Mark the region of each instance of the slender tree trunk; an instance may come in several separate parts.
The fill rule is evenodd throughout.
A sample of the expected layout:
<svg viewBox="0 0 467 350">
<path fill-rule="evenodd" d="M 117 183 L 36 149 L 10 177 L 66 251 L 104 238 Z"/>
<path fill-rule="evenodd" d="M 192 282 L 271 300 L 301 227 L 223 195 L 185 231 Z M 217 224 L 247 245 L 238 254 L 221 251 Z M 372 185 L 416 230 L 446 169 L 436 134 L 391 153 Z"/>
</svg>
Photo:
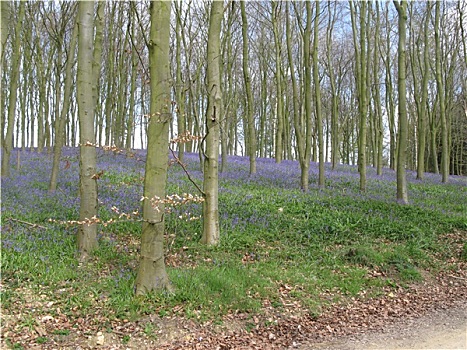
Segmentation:
<svg viewBox="0 0 467 350">
<path fill-rule="evenodd" d="M 182 77 L 182 60 L 181 62 L 182 54 L 181 46 L 182 40 L 181 38 L 182 34 L 182 26 L 181 19 L 178 15 L 176 22 L 176 27 L 175 31 L 176 37 L 176 73 L 175 94 L 177 106 L 176 105 L 177 117 L 177 122 L 178 134 L 181 135 L 186 132 L 185 105 L 185 101 L 184 97 L 185 95 Z M 182 142 L 178 144 L 178 158 L 183 162 L 185 149 L 185 144 L 186 143 Z M 182 7 L 182 0 L 177 0 L 176 3 L 181 5 L 178 5 L 178 11 L 181 11 Z"/>
<path fill-rule="evenodd" d="M 102 53 L 103 32 L 104 22 L 104 12 L 106 1 L 98 1 L 97 8 L 97 13 L 95 23 L 95 39 L 93 55 L 93 63 L 92 67 L 93 77 L 92 87 L 93 91 L 93 101 L 95 113 L 95 118 L 96 130 L 95 134 L 98 139 L 98 144 L 101 145 L 103 144 L 101 134 L 102 136 L 102 108 L 98 102 L 100 94 L 100 85 L 99 80 L 101 75 Z"/>
<path fill-rule="evenodd" d="M 375 157 L 376 161 L 377 175 L 382 175 L 383 161 L 383 135 L 384 137 L 383 114 L 381 104 L 380 81 L 379 72 L 380 74 L 380 62 L 379 58 L 380 40 L 380 16 L 379 3 L 376 1 L 376 18 L 375 41 L 375 45 L 373 54 L 373 75 L 375 87 L 373 91 L 375 108 L 375 128 L 374 132 L 375 138 L 375 147 L 374 152 L 376 153 Z"/>
<path fill-rule="evenodd" d="M 75 23 L 73 30 L 65 71 L 64 99 L 62 108 L 58 120 L 58 126 L 56 130 L 54 152 L 52 168 L 49 186 L 49 191 L 55 191 L 57 186 L 57 182 L 60 160 L 62 152 L 67 115 L 69 110 L 72 92 L 73 70 L 75 51 L 78 34 L 78 25 Z"/>
<path fill-rule="evenodd" d="M 8 26 L 10 11 L 10 3 L 7 1 L 1 1 L 1 26 L 0 33 L 1 37 L 0 50 L 0 59 L 1 57 L 0 66 L 0 79 L 3 75 L 3 67 L 4 49 L 8 38 L 9 26 Z"/>
<path fill-rule="evenodd" d="M 408 203 L 406 176 L 406 156 L 408 128 L 407 116 L 406 83 L 406 33 L 407 11 L 407 0 L 403 0 L 401 1 L 394 1 L 394 3 L 398 13 L 398 28 L 399 32 L 398 49 L 398 96 L 399 102 L 398 104 L 399 120 L 397 170 L 397 200 L 404 204 Z"/>
<path fill-rule="evenodd" d="M 220 47 L 220 37 L 221 25 L 223 14 L 223 2 L 214 0 L 211 4 L 211 9 L 208 34 L 207 59 L 207 80 L 208 102 L 206 117 L 206 148 L 204 164 L 204 188 L 205 200 L 203 204 L 203 235 L 200 242 L 209 245 L 215 245 L 219 243 L 220 236 L 219 229 L 218 190 L 218 168 L 219 146 L 219 123 L 222 117 L 222 96 L 220 76 L 220 64 L 221 60 Z"/>
<path fill-rule="evenodd" d="M 149 292 L 163 289 L 172 290 L 166 271 L 164 259 L 164 237 L 165 225 L 164 218 L 165 204 L 157 199 L 165 199 L 166 195 L 169 137 L 169 127 L 171 120 L 171 112 L 170 107 L 171 103 L 169 43 L 170 37 L 170 23 L 171 1 L 152 1 L 150 5 L 150 18 L 151 22 L 149 44 L 151 100 L 148 134 L 148 141 L 144 187 L 143 218 L 141 245 L 141 255 L 135 283 L 137 295 L 143 295 Z"/>
<path fill-rule="evenodd" d="M 312 70 L 311 63 L 310 44 L 311 38 L 312 16 L 311 2 L 306 0 L 306 26 L 303 35 L 303 53 L 304 57 L 303 61 L 305 73 L 304 81 L 305 87 L 304 86 L 305 110 L 305 151 L 304 156 L 300 165 L 301 171 L 301 189 L 306 192 L 309 190 L 309 169 L 311 157 L 312 145 L 312 102 Z"/>
<path fill-rule="evenodd" d="M 334 3 L 333 12 L 330 4 L 328 7 L 329 18 L 326 33 L 326 58 L 328 67 L 327 72 L 329 75 L 330 84 L 331 102 L 331 157 L 332 169 L 335 169 L 337 164 L 339 161 L 339 134 L 338 111 L 338 104 L 339 98 L 338 93 L 336 90 L 336 84 L 333 64 L 332 59 L 333 52 L 332 51 L 332 36 L 334 25 L 336 18 L 336 3 Z"/>
<path fill-rule="evenodd" d="M 439 97 L 439 101 L 441 125 L 441 148 L 442 152 L 441 161 L 441 168 L 442 182 L 447 184 L 449 176 L 449 155 L 448 132 L 448 128 L 446 118 L 445 88 L 442 77 L 441 68 L 441 54 L 440 29 L 440 9 L 441 3 L 436 1 L 435 10 L 435 57 L 435 68 L 437 92 Z"/>
<path fill-rule="evenodd" d="M 245 1 L 240 1 L 241 9 L 242 26 L 243 48 L 243 74 L 245 86 L 247 107 L 246 118 L 248 126 L 248 144 L 249 148 L 248 153 L 250 160 L 250 175 L 256 173 L 256 152 L 257 148 L 256 141 L 256 135 L 254 115 L 253 96 L 252 94 L 251 81 L 249 70 L 248 57 L 249 53 L 248 46 L 248 25 L 245 7 Z"/>
<path fill-rule="evenodd" d="M 80 221 L 83 222 L 79 227 L 78 232 L 78 249 L 81 261 L 85 261 L 97 246 L 97 224 L 92 221 L 97 215 L 97 202 L 96 155 L 94 125 L 94 109 L 92 89 L 92 69 L 94 29 L 94 1 L 83 1 L 78 3 L 78 25 L 79 29 L 78 40 L 78 57 L 77 90 L 80 136 Z"/>
<path fill-rule="evenodd" d="M 320 15 L 320 2 L 319 0 L 315 2 L 316 6 L 315 12 L 316 14 L 314 20 L 314 26 L 313 57 L 313 81 L 315 92 L 315 110 L 317 123 L 318 135 L 319 159 L 319 167 L 318 184 L 319 188 L 325 188 L 324 155 L 323 125 L 323 120 L 321 104 L 321 95 L 319 75 L 318 60 L 318 39 L 319 29 L 318 27 Z"/>
<path fill-rule="evenodd" d="M 293 121 L 296 141 L 297 157 L 300 161 L 300 165 L 304 160 L 306 143 L 305 140 L 304 131 L 305 131 L 302 119 L 300 114 L 299 97 L 299 93 L 296 80 L 296 70 L 294 62 L 293 51 L 292 46 L 293 48 L 292 39 L 293 35 L 291 30 L 290 21 L 290 13 L 289 8 L 291 5 L 289 2 L 284 4 L 285 8 L 286 16 L 286 41 L 287 55 L 291 74 L 290 75 L 292 90 Z"/>
<path fill-rule="evenodd" d="M 427 2 L 426 17 L 424 20 L 423 39 L 424 48 L 423 49 L 423 61 L 422 82 L 420 88 L 421 97 L 417 104 L 418 115 L 417 140 L 417 179 L 423 179 L 425 170 L 425 158 L 426 140 L 427 118 L 426 114 L 427 112 L 428 90 L 428 82 L 430 74 L 429 42 L 429 27 L 428 27 L 432 6 L 432 2 Z M 417 79 L 414 75 L 414 83 Z M 411 62 L 416 61 L 413 58 Z M 413 67 L 411 71 L 415 71 Z"/>
<path fill-rule="evenodd" d="M 20 46 L 21 42 L 21 31 L 25 10 L 25 1 L 20 1 L 18 19 L 15 29 L 15 39 L 13 44 L 12 63 L 10 79 L 10 89 L 8 109 L 8 122 L 7 129 L 3 144 L 2 165 L 1 169 L 2 177 L 10 177 L 10 158 L 13 145 L 13 135 L 16 111 L 17 93 L 19 77 L 19 71 L 21 60 Z"/>
<path fill-rule="evenodd" d="M 282 94 L 281 61 L 281 37 L 279 33 L 278 25 L 280 9 L 280 4 L 278 5 L 277 1 L 272 1 L 272 23 L 274 36 L 275 52 L 275 62 L 276 104 L 276 123 L 275 146 L 275 159 L 276 163 L 281 163 L 283 158 L 283 124 L 284 126 L 282 108 L 283 110 L 282 101 Z"/>
<path fill-rule="evenodd" d="M 367 67 L 366 58 L 367 54 L 366 41 L 366 16 L 368 3 L 366 1 L 362 1 L 359 5 L 360 6 L 359 13 L 360 26 L 359 31 L 359 43 L 357 46 L 357 35 L 355 7 L 356 5 L 354 1 L 350 1 L 351 9 L 351 15 L 353 32 L 353 36 L 356 58 L 356 76 L 358 103 L 359 117 L 358 151 L 358 167 L 360 175 L 360 191 L 366 191 L 366 144 L 368 103 L 367 96 Z"/>
</svg>

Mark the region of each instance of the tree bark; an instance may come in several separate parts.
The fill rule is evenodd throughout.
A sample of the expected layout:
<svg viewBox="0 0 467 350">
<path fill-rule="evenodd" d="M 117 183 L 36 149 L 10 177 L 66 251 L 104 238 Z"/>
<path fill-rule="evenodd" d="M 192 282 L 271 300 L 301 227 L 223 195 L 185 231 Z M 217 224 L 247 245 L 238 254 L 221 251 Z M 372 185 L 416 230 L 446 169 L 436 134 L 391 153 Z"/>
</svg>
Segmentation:
<svg viewBox="0 0 467 350">
<path fill-rule="evenodd" d="M 245 1 L 240 1 L 241 9 L 242 27 L 243 49 L 243 74 L 245 86 L 247 107 L 246 110 L 246 118 L 248 126 L 248 154 L 250 161 L 250 175 L 255 174 L 256 172 L 256 153 L 257 147 L 254 114 L 253 98 L 251 84 L 251 80 L 249 70 L 249 65 L 248 34 L 248 25 L 245 7 Z"/>
<path fill-rule="evenodd" d="M 321 95 L 319 75 L 318 60 L 318 40 L 319 36 L 318 27 L 320 15 L 320 2 L 319 0 L 315 2 L 316 6 L 315 12 L 314 25 L 313 56 L 313 81 L 315 93 L 315 110 L 317 123 L 318 139 L 319 167 L 318 184 L 319 188 L 325 188 L 324 155 L 323 125 L 323 120 L 321 104 Z"/>
<path fill-rule="evenodd" d="M 397 200 L 403 204 L 407 204 L 408 200 L 406 176 L 406 156 L 408 128 L 407 114 L 406 81 L 406 33 L 407 11 L 407 0 L 402 0 L 400 1 L 394 1 L 394 3 L 398 13 L 398 29 L 399 31 L 398 42 L 398 108 L 399 120 L 397 170 Z"/>
<path fill-rule="evenodd" d="M 442 153 L 441 160 L 441 168 L 442 182 L 447 184 L 449 176 L 449 155 L 448 132 L 448 128 L 446 118 L 445 88 L 442 77 L 441 66 L 441 52 L 440 29 L 440 9 L 441 3 L 436 1 L 435 10 L 435 34 L 434 32 L 435 40 L 435 70 L 437 91 L 439 102 L 441 126 L 441 149 Z"/>
<path fill-rule="evenodd" d="M 81 261 L 85 261 L 97 246 L 97 224 L 92 221 L 97 215 L 97 194 L 96 161 L 97 161 L 95 144 L 94 123 L 94 107 L 92 89 L 92 68 L 94 32 L 94 1 L 83 1 L 78 3 L 78 25 L 79 29 L 78 38 L 78 57 L 77 90 L 78 107 L 80 134 L 80 181 L 79 185 L 80 191 L 80 220 L 85 222 L 79 226 L 77 240 L 79 253 Z"/>
<path fill-rule="evenodd" d="M 57 181 L 60 161 L 64 139 L 66 120 L 70 104 L 72 91 L 73 73 L 73 69 L 76 45 L 78 34 L 78 26 L 76 22 L 73 29 L 67 61 L 65 69 L 64 96 L 63 105 L 57 122 L 58 126 L 56 129 L 54 151 L 53 161 L 51 175 L 49 185 L 49 191 L 54 192 L 57 186 Z"/>
<path fill-rule="evenodd" d="M 204 164 L 204 190 L 203 215 L 203 235 L 200 242 L 209 245 L 215 245 L 219 243 L 220 236 L 219 227 L 218 192 L 218 171 L 219 141 L 220 133 L 219 124 L 222 117 L 222 96 L 220 76 L 220 37 L 221 25 L 223 14 L 223 2 L 214 0 L 211 4 L 211 9 L 208 34 L 207 59 L 207 80 L 208 102 L 206 114 L 206 148 Z"/>
<path fill-rule="evenodd" d="M 278 19 L 280 11 L 280 8 L 277 1 L 272 1 L 272 23 L 274 36 L 275 54 L 275 66 L 276 100 L 276 123 L 275 146 L 275 160 L 278 164 L 282 162 L 283 156 L 283 124 L 284 126 L 283 117 L 283 103 L 282 88 L 281 65 L 281 38 L 278 27 Z"/>
<path fill-rule="evenodd" d="M 15 37 L 13 45 L 12 63 L 10 79 L 10 91 L 8 105 L 8 122 L 6 134 L 3 143 L 2 165 L 1 168 L 2 177 L 10 177 L 10 158 L 13 145 L 13 136 L 16 108 L 18 83 L 19 79 L 19 69 L 21 61 L 21 54 L 20 50 L 21 38 L 21 31 L 25 10 L 25 0 L 20 1 L 19 8 L 18 18 L 15 29 Z"/>
<path fill-rule="evenodd" d="M 166 271 L 164 259 L 164 237 L 165 225 L 164 218 L 165 204 L 157 199 L 164 200 L 166 195 L 169 137 L 169 127 L 171 120 L 171 103 L 169 43 L 170 37 L 170 23 L 171 1 L 152 1 L 150 5 L 150 18 L 151 22 L 149 44 L 151 98 L 148 131 L 148 143 L 144 184 L 143 221 L 141 244 L 141 255 L 135 283 L 136 289 L 136 295 L 142 295 L 157 290 L 173 290 Z"/>
</svg>

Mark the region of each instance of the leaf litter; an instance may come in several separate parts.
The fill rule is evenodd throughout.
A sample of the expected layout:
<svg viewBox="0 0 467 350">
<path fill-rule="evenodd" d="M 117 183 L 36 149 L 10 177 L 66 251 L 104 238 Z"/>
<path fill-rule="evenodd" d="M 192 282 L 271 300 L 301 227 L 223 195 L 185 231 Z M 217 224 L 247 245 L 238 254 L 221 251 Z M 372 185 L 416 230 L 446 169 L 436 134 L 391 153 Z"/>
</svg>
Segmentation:
<svg viewBox="0 0 467 350">
<path fill-rule="evenodd" d="M 451 269 L 444 270 L 436 276 L 409 286 L 384 287 L 381 294 L 376 297 L 366 297 L 363 292 L 361 297 L 344 298 L 338 303 L 333 303 L 322 309 L 319 315 L 312 314 L 289 294 L 300 286 L 278 283 L 282 308 L 273 307 L 270 301 L 264 300 L 261 312 L 256 314 L 239 313 L 232 309 L 220 322 L 207 321 L 203 323 L 180 316 L 176 309 L 171 316 L 148 315 L 133 322 L 127 319 L 120 320 L 107 314 L 97 306 L 92 313 L 82 314 L 76 309 L 74 314 L 65 314 L 47 295 L 34 292 L 31 286 L 20 287 L 22 299 L 15 302 L 12 308 L 2 311 L 1 348 L 11 348 L 11 344 L 30 349 L 222 349 L 285 349 L 298 347 L 302 344 L 312 344 L 325 342 L 345 336 L 377 331 L 383 329 L 387 324 L 396 323 L 405 318 L 416 318 L 433 309 L 448 309 L 458 302 L 467 300 L 467 264 L 460 260 L 451 260 Z M 2 284 L 2 294 L 6 287 Z"/>
</svg>

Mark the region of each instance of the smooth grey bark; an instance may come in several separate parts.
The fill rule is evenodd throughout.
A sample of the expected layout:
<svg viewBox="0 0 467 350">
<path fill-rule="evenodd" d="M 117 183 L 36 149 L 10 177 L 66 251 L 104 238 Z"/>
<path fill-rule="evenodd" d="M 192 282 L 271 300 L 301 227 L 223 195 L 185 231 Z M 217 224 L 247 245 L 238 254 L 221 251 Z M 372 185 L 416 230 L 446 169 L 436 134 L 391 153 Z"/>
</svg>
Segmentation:
<svg viewBox="0 0 467 350">
<path fill-rule="evenodd" d="M 372 90 L 373 99 L 375 107 L 374 124 L 374 128 L 373 132 L 374 138 L 374 165 L 377 170 L 377 175 L 382 175 L 383 161 L 383 140 L 384 136 L 383 115 L 381 103 L 380 80 L 379 76 L 381 67 L 380 66 L 379 54 L 380 46 L 380 14 L 379 3 L 375 2 L 376 10 L 376 16 L 375 41 L 373 55 L 373 70 L 374 88 Z"/>
<path fill-rule="evenodd" d="M 334 68 L 332 62 L 333 53 L 332 50 L 332 40 L 334 25 L 336 21 L 336 15 L 337 3 L 334 3 L 334 7 L 328 6 L 328 23 L 326 31 L 326 51 L 327 73 L 329 75 L 331 99 L 331 159 L 332 169 L 335 169 L 337 164 L 339 161 L 339 137 L 338 108 L 339 98 L 336 86 L 336 76 L 334 72 Z"/>
<path fill-rule="evenodd" d="M 287 54 L 290 72 L 290 82 L 292 89 L 292 110 L 295 135 L 296 140 L 297 158 L 304 157 L 306 143 L 304 139 L 305 138 L 304 131 L 305 133 L 305 128 L 302 121 L 300 108 L 299 103 L 300 94 L 299 91 L 296 76 L 296 67 L 294 63 L 295 61 L 293 56 L 292 43 L 292 36 L 290 21 L 290 2 L 285 4 L 286 28 L 286 42 Z"/>
<path fill-rule="evenodd" d="M 204 180 L 203 187 L 204 191 L 203 214 L 203 234 L 200 242 L 209 245 L 215 245 L 219 243 L 220 236 L 219 221 L 218 192 L 218 161 L 219 153 L 220 121 L 222 118 L 222 98 L 220 70 L 221 57 L 220 48 L 220 36 L 223 13 L 223 1 L 212 1 L 211 8 L 208 33 L 207 60 L 207 80 L 208 102 L 206 113 L 206 147 L 204 163 Z"/>
<path fill-rule="evenodd" d="M 407 140 L 408 131 L 407 110 L 407 104 L 406 73 L 406 34 L 407 12 L 407 1 L 403 0 L 401 1 L 393 1 L 398 13 L 398 90 L 398 109 L 399 119 L 398 123 L 399 127 L 398 138 L 397 177 L 397 200 L 403 204 L 407 204 L 408 200 L 406 174 Z"/>
<path fill-rule="evenodd" d="M 20 1 L 19 8 L 18 19 L 15 28 L 15 36 L 13 45 L 12 62 L 10 81 L 10 91 L 8 105 L 8 121 L 7 130 L 3 142 L 1 169 L 1 177 L 10 177 L 10 158 L 13 145 L 13 135 L 15 118 L 19 76 L 19 71 L 21 60 L 21 54 L 20 50 L 21 40 L 21 32 L 25 11 L 25 1 Z"/>
<path fill-rule="evenodd" d="M 304 109 L 305 117 L 304 125 L 305 127 L 305 141 L 304 154 L 300 158 L 300 164 L 301 174 L 300 181 L 302 190 L 307 192 L 309 188 L 309 171 L 312 149 L 312 111 L 312 72 L 312 66 L 310 49 L 311 41 L 312 19 L 312 10 L 310 1 L 306 1 L 306 26 L 303 35 L 303 62 L 305 75 L 304 76 L 304 96 L 305 100 L 304 104 L 305 110 Z"/>
<path fill-rule="evenodd" d="M 97 7 L 97 11 L 95 19 L 95 34 L 93 55 L 92 72 L 93 80 L 92 84 L 93 94 L 93 101 L 95 113 L 96 142 L 98 145 L 102 145 L 101 135 L 102 125 L 101 114 L 102 108 L 98 102 L 100 94 L 100 84 L 99 82 L 101 74 L 102 56 L 103 26 L 104 28 L 104 11 L 106 2 L 102 1 L 98 1 Z"/>
<path fill-rule="evenodd" d="M 439 102 L 439 108 L 441 127 L 441 168 L 442 182 L 447 184 L 449 177 L 449 156 L 448 133 L 448 128 L 446 118 L 445 86 L 442 78 L 441 65 L 441 55 L 440 26 L 440 9 L 441 3 L 436 1 L 435 10 L 435 34 L 434 32 L 435 40 L 435 71 L 437 91 Z"/>
<path fill-rule="evenodd" d="M 315 10 L 314 27 L 313 51 L 312 55 L 313 63 L 312 67 L 313 71 L 313 80 L 315 96 L 315 111 L 317 123 L 318 141 L 319 162 L 319 166 L 318 183 L 319 188 L 324 188 L 325 184 L 324 159 L 324 151 L 323 128 L 323 120 L 321 102 L 321 94 L 319 74 L 318 59 L 318 40 L 319 36 L 318 27 L 320 15 L 320 2 L 319 0 L 315 2 L 316 6 Z"/>
<path fill-rule="evenodd" d="M 9 30 L 8 21 L 9 23 L 10 8 L 9 10 L 10 5 L 9 1 L 1 1 L 1 18 L 0 37 L 1 35 L 0 44 L 0 58 L 1 56 L 0 65 L 0 79 L 3 75 L 2 74 L 3 70 L 4 48 L 5 46 L 8 38 Z"/>
<path fill-rule="evenodd" d="M 158 290 L 172 290 L 165 266 L 164 257 L 164 239 L 165 223 L 164 218 L 167 176 L 169 137 L 169 127 L 171 120 L 171 101 L 169 44 L 170 36 L 171 1 L 152 1 L 149 8 L 151 25 L 148 46 L 149 51 L 151 99 L 148 132 L 148 139 L 144 186 L 143 217 L 140 260 L 135 283 L 136 295 L 141 295 Z"/>
<path fill-rule="evenodd" d="M 73 71 L 73 67 L 75 60 L 75 52 L 78 34 L 78 25 L 75 23 L 72 34 L 65 71 L 64 96 L 62 108 L 58 117 L 58 126 L 56 130 L 53 161 L 50 180 L 49 183 L 49 191 L 56 191 L 60 160 L 62 152 L 66 122 L 66 118 L 68 113 L 72 94 Z"/>
<path fill-rule="evenodd" d="M 356 13 L 355 9 L 356 5 L 355 1 L 350 1 L 351 16 L 353 37 L 355 52 L 355 64 L 359 119 L 358 148 L 358 168 L 360 176 L 360 191 L 366 191 L 366 143 L 368 106 L 367 87 L 367 64 L 366 59 L 367 53 L 366 40 L 367 42 L 366 17 L 368 3 L 365 1 L 359 2 L 359 32 L 357 31 L 356 20 Z M 357 34 L 358 36 L 358 45 L 357 42 Z"/>
<path fill-rule="evenodd" d="M 249 61 L 248 54 L 249 56 L 248 41 L 248 25 L 245 7 L 245 1 L 240 1 L 241 9 L 242 27 L 243 49 L 243 73 L 246 95 L 247 108 L 246 109 L 246 119 L 248 127 L 248 154 L 250 161 L 250 175 L 256 173 L 256 155 L 257 147 L 254 114 L 253 97 L 251 85 L 251 79 L 249 71 Z"/>
<path fill-rule="evenodd" d="M 176 25 L 175 32 L 176 36 L 175 51 L 176 60 L 175 87 L 175 99 L 176 105 L 177 121 L 178 135 L 183 135 L 186 131 L 185 99 L 184 97 L 185 95 L 184 86 L 182 76 L 182 52 L 181 48 L 182 40 L 182 27 L 181 18 L 178 14 L 176 21 Z M 177 144 L 178 148 L 178 157 L 181 162 L 183 162 L 185 150 L 185 142 L 181 142 Z M 175 1 L 176 12 L 181 11 L 182 5 L 182 1 L 180 0 Z"/>
<path fill-rule="evenodd" d="M 275 146 L 275 159 L 276 163 L 281 163 L 283 156 L 283 130 L 284 126 L 282 86 L 281 63 L 281 37 L 279 32 L 278 23 L 280 19 L 279 15 L 281 11 L 280 8 L 281 4 L 276 1 L 272 1 L 272 15 L 271 19 L 273 28 L 275 52 L 275 74 L 276 96 L 276 123 Z"/>
<path fill-rule="evenodd" d="M 415 62 L 420 61 L 420 59 L 416 61 L 415 57 L 412 57 L 411 62 L 411 68 L 413 76 L 414 92 L 414 96 L 418 115 L 417 122 L 417 179 L 424 179 L 425 165 L 426 133 L 427 129 L 427 116 L 428 86 L 428 82 L 430 75 L 429 38 L 429 20 L 431 17 L 432 2 L 427 2 L 426 7 L 426 13 L 423 26 L 423 55 L 422 59 L 423 67 L 420 67 L 422 78 L 421 85 L 418 84 L 418 76 L 415 75 Z M 414 51 L 420 52 L 418 41 L 414 48 Z"/>
<path fill-rule="evenodd" d="M 94 128 L 94 107 L 92 91 L 92 69 L 93 53 L 94 31 L 94 1 L 82 1 L 78 3 L 78 60 L 77 83 L 77 95 L 80 133 L 80 178 L 79 182 L 80 194 L 80 203 L 79 220 L 84 223 L 79 225 L 77 238 L 79 257 L 81 261 L 86 261 L 92 252 L 98 245 L 97 238 L 97 225 L 93 219 L 97 217 L 98 201 L 97 203 L 96 150 Z"/>
</svg>

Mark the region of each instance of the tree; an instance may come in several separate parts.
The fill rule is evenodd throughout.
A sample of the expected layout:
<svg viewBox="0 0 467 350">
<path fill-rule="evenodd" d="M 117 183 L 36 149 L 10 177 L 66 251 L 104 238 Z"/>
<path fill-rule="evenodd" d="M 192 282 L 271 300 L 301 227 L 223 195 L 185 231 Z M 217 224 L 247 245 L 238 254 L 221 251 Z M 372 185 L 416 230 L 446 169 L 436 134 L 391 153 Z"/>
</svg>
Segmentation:
<svg viewBox="0 0 467 350">
<path fill-rule="evenodd" d="M 397 176 L 397 200 L 404 204 L 408 203 L 406 175 L 406 159 L 407 137 L 407 114 L 406 81 L 406 34 L 407 12 L 407 0 L 402 0 L 400 1 L 393 1 L 398 13 L 398 32 L 399 30 L 398 41 L 398 97 L 399 101 L 398 105 L 399 123 L 398 131 Z"/>
<path fill-rule="evenodd" d="M 360 190 L 365 192 L 366 186 L 366 143 L 368 106 L 367 85 L 367 59 L 366 61 L 367 51 L 366 43 L 367 35 L 367 29 L 366 16 L 368 4 L 365 0 L 359 3 L 359 30 L 358 45 L 357 42 L 357 32 L 355 8 L 356 4 L 352 1 L 350 1 L 351 16 L 353 32 L 353 37 L 355 53 L 355 63 L 356 79 L 358 103 L 359 119 L 358 150 L 358 167 L 360 175 Z"/>
<path fill-rule="evenodd" d="M 141 255 L 135 283 L 136 287 L 136 295 L 140 295 L 157 290 L 172 290 L 165 267 L 163 246 L 165 225 L 164 218 L 168 160 L 169 128 L 171 120 L 171 113 L 170 61 L 169 54 L 171 1 L 152 1 L 149 8 L 151 25 L 148 45 L 151 95 L 148 131 L 148 141 L 144 185 L 143 218 L 141 245 Z"/>
<path fill-rule="evenodd" d="M 449 170 L 449 156 L 448 133 L 448 128 L 446 118 L 445 87 L 442 77 L 441 66 L 441 54 L 440 25 L 440 2 L 436 2 L 435 9 L 435 34 L 434 32 L 435 40 L 435 72 L 437 91 L 439 102 L 439 109 L 441 124 L 441 148 L 442 152 L 441 161 L 441 168 L 442 182 L 444 183 L 448 182 Z"/>
<path fill-rule="evenodd" d="M 248 25 L 245 7 L 245 1 L 240 1 L 241 9 L 242 26 L 243 48 L 243 73 L 246 95 L 246 119 L 248 126 L 248 155 L 250 159 L 250 175 L 256 173 L 256 134 L 254 116 L 253 96 L 252 95 L 251 80 L 249 70 L 248 57 L 249 53 L 248 46 Z"/>
<path fill-rule="evenodd" d="M 62 108 L 59 116 L 58 117 L 57 126 L 55 136 L 55 141 L 53 162 L 49 186 L 49 191 L 55 191 L 57 186 L 57 180 L 62 149 L 64 141 L 64 137 L 66 122 L 66 117 L 68 113 L 72 94 L 73 70 L 75 59 L 75 51 L 78 34 L 78 25 L 74 24 L 73 29 L 68 56 L 65 69 L 64 95 Z M 62 45 L 62 41 L 58 44 Z"/>
<path fill-rule="evenodd" d="M 276 163 L 281 163 L 283 156 L 283 152 L 284 148 L 283 143 L 283 131 L 284 127 L 283 106 L 282 85 L 281 62 L 281 34 L 279 31 L 278 23 L 280 20 L 281 4 L 276 1 L 272 1 L 272 14 L 271 18 L 272 22 L 274 36 L 275 52 L 275 72 L 276 94 L 276 123 L 275 146 L 275 159 Z"/>
<path fill-rule="evenodd" d="M 314 23 L 314 30 L 313 51 L 312 55 L 313 61 L 313 80 L 315 92 L 315 110 L 317 123 L 318 135 L 319 159 L 319 167 L 318 186 L 323 189 L 325 185 L 324 162 L 324 151 L 323 128 L 321 100 L 321 95 L 319 74 L 318 61 L 318 31 L 318 27 L 320 15 L 320 1 L 318 0 L 316 3 Z"/>
<path fill-rule="evenodd" d="M 0 78 L 2 75 L 4 53 L 4 49 L 8 38 L 9 27 L 8 25 L 9 15 L 9 2 L 5 1 L 1 1 L 0 6 L 1 4 L 1 25 L 0 34 L 1 38 L 0 43 L 0 55 L 1 59 L 0 64 Z"/>
<path fill-rule="evenodd" d="M 223 12 L 223 1 L 212 1 L 211 6 L 208 35 L 207 56 L 207 80 L 208 102 L 206 113 L 206 134 L 205 138 L 206 146 L 204 164 L 204 190 L 203 215 L 203 234 L 200 242 L 209 245 L 214 245 L 219 243 L 220 234 L 219 229 L 218 194 L 218 168 L 219 146 L 220 131 L 219 124 L 222 117 L 222 96 L 220 76 L 220 63 L 221 59 L 220 48 L 220 35 Z"/>
<path fill-rule="evenodd" d="M 429 27 L 428 27 L 432 6 L 432 2 L 427 2 L 422 34 L 423 34 L 423 50 L 420 50 L 419 40 L 417 40 L 412 51 L 423 52 L 422 61 L 423 67 L 420 67 L 420 74 L 423 76 L 420 87 L 418 83 L 419 78 L 416 74 L 416 63 L 420 61 L 416 59 L 414 53 L 410 60 L 411 64 L 411 69 L 413 77 L 415 105 L 416 104 L 418 117 L 417 132 L 417 179 L 423 179 L 425 170 L 425 158 L 427 119 L 426 115 L 428 96 L 428 82 L 430 74 L 429 66 L 430 62 L 429 55 Z M 421 66 L 420 62 L 418 65 Z"/>
<path fill-rule="evenodd" d="M 7 131 L 3 141 L 3 150 L 1 168 L 2 176 L 6 177 L 10 177 L 10 158 L 13 145 L 13 134 L 16 110 L 17 94 L 19 75 L 19 71 L 21 60 L 20 48 L 21 42 L 21 31 L 25 10 L 25 1 L 20 1 L 18 18 L 15 29 L 15 36 L 13 45 L 12 64 L 10 78 L 10 91 L 8 105 L 8 120 Z"/>
<path fill-rule="evenodd" d="M 77 83 L 77 94 L 80 134 L 80 179 L 79 183 L 80 193 L 80 206 L 79 219 L 81 223 L 78 229 L 78 236 L 77 238 L 80 260 L 85 261 L 97 246 L 97 224 L 93 221 L 97 214 L 97 181 L 96 160 L 97 162 L 94 128 L 94 109 L 92 83 L 93 40 L 94 38 L 94 1 L 83 1 L 78 3 L 78 60 Z"/>
</svg>

